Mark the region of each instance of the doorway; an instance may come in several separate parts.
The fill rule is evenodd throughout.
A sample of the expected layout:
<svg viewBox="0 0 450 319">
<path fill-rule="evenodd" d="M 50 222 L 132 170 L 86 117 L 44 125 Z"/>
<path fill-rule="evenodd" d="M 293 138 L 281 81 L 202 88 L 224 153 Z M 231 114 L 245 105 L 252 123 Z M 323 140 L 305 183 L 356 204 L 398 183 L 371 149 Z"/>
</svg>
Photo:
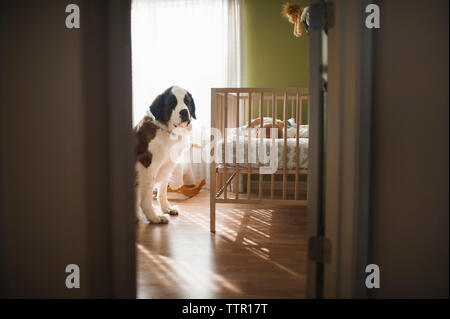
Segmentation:
<svg viewBox="0 0 450 319">
<path fill-rule="evenodd" d="M 169 201 L 179 206 L 180 216 L 171 217 L 168 225 L 149 225 L 141 222 L 136 226 L 137 282 L 137 298 L 306 298 L 307 287 L 315 287 L 315 278 L 307 284 L 307 268 L 313 269 L 315 261 L 308 262 L 308 231 L 312 213 L 307 213 L 307 206 L 291 206 L 272 204 L 247 205 L 243 203 L 216 205 L 217 229 L 215 234 L 209 233 L 210 213 L 209 165 L 201 163 L 192 168 L 195 183 L 204 178 L 207 185 L 196 195 L 190 198 L 175 192 L 169 193 Z M 133 123 L 137 122 L 144 115 L 155 96 L 173 84 L 184 86 L 193 96 L 200 119 L 196 123 L 210 129 L 211 88 L 256 87 L 267 88 L 308 87 L 308 35 L 296 39 L 288 21 L 280 15 L 284 1 L 209 1 L 192 3 L 188 1 L 136 1 L 131 2 L 131 27 L 133 78 Z M 276 188 L 296 183 L 288 176 L 285 181 L 276 179 Z M 312 177 L 298 180 L 299 189 L 307 189 Z M 189 53 L 176 60 L 178 46 Z M 202 146 L 209 140 L 209 131 L 204 139 L 194 144 Z M 287 125 L 288 116 L 297 119 L 294 110 L 283 117 Z M 252 116 L 261 116 L 256 104 Z M 303 118 L 318 116 L 308 111 Z M 243 124 L 247 112 L 243 113 L 239 125 Z M 230 184 L 229 193 L 236 191 Z M 263 59 L 264 68 L 257 59 Z M 164 18 L 169 13 L 173 19 Z M 237 183 L 248 183 L 246 179 Z"/>
</svg>

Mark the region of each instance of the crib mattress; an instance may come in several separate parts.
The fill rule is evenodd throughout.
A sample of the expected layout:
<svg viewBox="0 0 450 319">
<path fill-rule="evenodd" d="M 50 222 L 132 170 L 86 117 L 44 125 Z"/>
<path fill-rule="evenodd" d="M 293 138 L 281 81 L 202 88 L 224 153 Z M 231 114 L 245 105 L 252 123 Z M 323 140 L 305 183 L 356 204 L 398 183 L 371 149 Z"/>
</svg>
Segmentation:
<svg viewBox="0 0 450 319">
<path fill-rule="evenodd" d="M 296 138 L 287 138 L 286 142 L 287 148 L 287 152 L 286 156 L 287 162 L 287 169 L 292 170 L 296 169 Z M 258 138 L 252 138 L 251 140 L 250 163 L 252 168 L 258 168 L 260 165 L 269 166 L 269 163 L 259 163 L 259 152 L 261 140 Z M 308 152 L 309 138 L 299 138 L 299 163 L 300 169 L 308 169 Z M 239 138 L 239 165 L 243 167 L 248 167 L 247 152 L 248 154 L 248 139 L 243 137 Z M 236 138 L 234 136 L 227 139 L 227 156 L 227 164 L 232 165 L 236 165 Z M 277 151 L 278 169 L 284 169 L 284 138 L 275 139 Z M 270 154 L 272 139 L 263 139 L 262 147 L 265 148 L 267 158 L 270 158 Z M 222 163 L 224 163 L 225 156 L 224 152 L 225 144 L 223 139 L 218 142 L 218 149 L 222 151 Z M 232 156 L 229 155 L 231 150 Z"/>
</svg>

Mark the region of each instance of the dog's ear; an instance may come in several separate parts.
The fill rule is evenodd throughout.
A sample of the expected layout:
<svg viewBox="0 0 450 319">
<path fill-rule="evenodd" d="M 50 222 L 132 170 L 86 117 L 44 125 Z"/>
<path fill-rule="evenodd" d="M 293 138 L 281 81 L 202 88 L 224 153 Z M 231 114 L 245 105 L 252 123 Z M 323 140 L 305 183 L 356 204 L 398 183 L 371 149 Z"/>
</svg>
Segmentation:
<svg viewBox="0 0 450 319">
<path fill-rule="evenodd" d="M 194 100 L 192 96 L 188 91 L 187 94 L 188 94 L 190 98 L 190 102 L 188 106 L 189 108 L 190 113 L 192 118 L 196 119 L 195 110 L 195 104 Z"/>
<path fill-rule="evenodd" d="M 164 99 L 164 94 L 161 94 L 157 96 L 149 108 L 151 113 L 152 113 L 156 120 L 163 122 L 165 121 L 164 114 L 163 115 Z"/>
</svg>

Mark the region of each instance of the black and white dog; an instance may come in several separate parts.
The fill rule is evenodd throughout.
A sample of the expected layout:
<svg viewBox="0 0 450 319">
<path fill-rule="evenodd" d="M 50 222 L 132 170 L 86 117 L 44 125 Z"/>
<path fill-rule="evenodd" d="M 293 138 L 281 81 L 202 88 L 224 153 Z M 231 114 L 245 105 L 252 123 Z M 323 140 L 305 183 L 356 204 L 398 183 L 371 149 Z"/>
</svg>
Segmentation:
<svg viewBox="0 0 450 319">
<path fill-rule="evenodd" d="M 135 166 L 137 179 L 135 191 L 136 197 L 136 216 L 138 220 L 140 207 L 148 221 L 152 223 L 168 223 L 167 217 L 156 213 L 152 204 L 153 190 L 156 184 L 160 185 L 158 196 L 161 212 L 176 216 L 179 212 L 168 204 L 167 193 L 168 180 L 176 164 L 176 158 L 180 156 L 185 149 L 179 146 L 183 141 L 179 137 L 188 135 L 191 128 L 191 118 L 196 119 L 194 101 L 190 93 L 179 87 L 173 86 L 165 91 L 156 98 L 150 107 L 150 113 L 139 122 L 134 129 L 134 133 L 136 145 L 136 162 Z"/>
</svg>

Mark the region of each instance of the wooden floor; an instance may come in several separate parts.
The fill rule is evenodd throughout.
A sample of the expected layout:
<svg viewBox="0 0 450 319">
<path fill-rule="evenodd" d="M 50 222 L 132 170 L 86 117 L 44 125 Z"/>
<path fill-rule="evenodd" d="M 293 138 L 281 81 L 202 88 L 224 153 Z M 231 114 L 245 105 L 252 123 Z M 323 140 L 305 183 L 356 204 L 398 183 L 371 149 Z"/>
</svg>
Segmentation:
<svg viewBox="0 0 450 319">
<path fill-rule="evenodd" d="M 179 216 L 170 216 L 170 223 L 166 225 L 150 225 L 141 223 L 137 224 L 137 298 L 305 298 L 306 253 L 307 249 L 306 232 L 306 207 L 277 207 L 250 205 L 217 204 L 217 234 L 209 233 L 209 191 L 202 191 L 198 196 L 188 199 L 177 197 L 170 200 L 173 205 L 178 205 L 181 212 Z"/>
</svg>

